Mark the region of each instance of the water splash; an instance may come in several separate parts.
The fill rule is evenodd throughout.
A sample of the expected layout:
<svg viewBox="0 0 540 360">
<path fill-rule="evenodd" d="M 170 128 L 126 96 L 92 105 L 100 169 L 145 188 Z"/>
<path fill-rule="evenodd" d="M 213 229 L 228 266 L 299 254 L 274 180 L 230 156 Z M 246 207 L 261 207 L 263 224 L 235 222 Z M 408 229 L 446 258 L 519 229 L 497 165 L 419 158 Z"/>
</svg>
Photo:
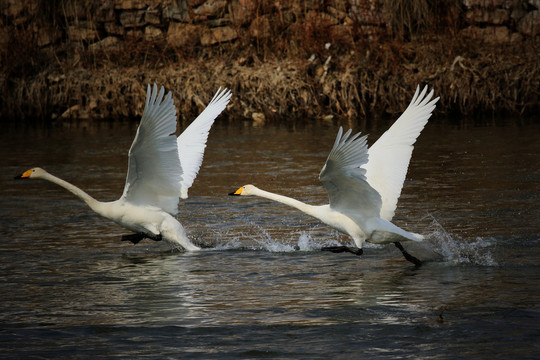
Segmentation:
<svg viewBox="0 0 540 360">
<path fill-rule="evenodd" d="M 305 232 L 302 232 L 298 238 L 297 247 L 300 251 L 313 251 L 320 248 L 321 247 L 317 244 L 315 242 L 311 236 L 311 235 Z"/>
<path fill-rule="evenodd" d="M 496 244 L 495 238 L 484 238 L 478 237 L 473 241 L 467 241 L 456 235 L 451 235 L 436 219 L 432 217 L 432 222 L 430 226 L 432 230 L 426 237 L 424 243 L 428 244 L 432 251 L 439 254 L 443 257 L 444 261 L 456 264 L 469 264 L 485 266 L 497 266 L 498 264 L 494 259 L 490 249 Z"/>
<path fill-rule="evenodd" d="M 342 235 L 336 231 L 318 234 L 313 238 L 310 231 L 304 231 L 290 234 L 290 239 L 284 238 L 283 234 L 273 236 L 265 227 L 253 222 L 249 222 L 242 225 L 242 229 L 227 229 L 224 233 L 223 229 L 217 229 L 206 234 L 206 239 L 213 239 L 208 246 L 202 246 L 209 250 L 241 250 L 264 251 L 276 253 L 282 253 L 299 251 L 306 252 L 319 251 L 322 247 L 342 245 L 339 240 Z M 497 243 L 496 239 L 479 237 L 472 241 L 463 239 L 456 235 L 451 235 L 432 215 L 428 215 L 431 222 L 428 227 L 425 241 L 418 243 L 408 243 L 407 247 L 422 260 L 429 261 L 440 261 L 453 264 L 468 264 L 484 266 L 497 266 L 491 251 Z M 387 245 L 365 243 L 364 248 L 385 249 Z M 347 239 L 342 241 L 351 241 L 347 236 Z M 317 228 L 310 229 L 316 232 Z"/>
<path fill-rule="evenodd" d="M 302 231 L 298 238 L 296 246 L 298 250 L 303 251 L 319 251 L 323 247 L 344 245 L 338 241 L 340 237 L 340 233 L 336 231 L 332 231 L 324 236 L 318 236 L 314 239 L 309 232 Z"/>
<path fill-rule="evenodd" d="M 226 242 L 217 244 L 215 247 L 211 248 L 211 250 L 230 250 L 241 249 L 242 245 L 240 240 L 237 236 L 233 237 L 224 236 L 223 238 L 229 239 Z"/>
<path fill-rule="evenodd" d="M 254 225 L 258 230 L 260 235 L 253 238 L 253 239 L 259 246 L 258 250 L 265 250 L 271 252 L 290 252 L 298 250 L 294 246 L 285 244 L 278 241 L 274 240 L 268 231 L 258 225 Z"/>
<path fill-rule="evenodd" d="M 212 245 L 203 247 L 208 250 L 249 250 L 275 252 L 290 252 L 301 251 L 305 252 L 318 251 L 321 247 L 341 245 L 335 238 L 340 236 L 336 234 L 327 238 L 315 240 L 308 232 L 302 231 L 298 236 L 293 233 L 290 239 L 285 239 L 281 237 L 276 240 L 266 228 L 254 223 L 249 223 L 244 225 L 244 231 L 227 230 L 227 232 L 217 231 L 212 233 L 208 238 L 213 238 Z"/>
<path fill-rule="evenodd" d="M 236 231 L 232 230 L 225 232 L 217 232 L 213 235 L 217 240 L 215 246 L 211 246 L 211 250 L 250 250 L 274 252 L 290 252 L 298 250 L 297 246 L 285 244 L 274 239 L 268 231 L 263 227 L 254 223 L 249 223 L 244 226 L 246 230 L 244 231 Z M 231 236 L 230 232 L 235 232 Z M 245 240 L 249 238 L 249 242 Z"/>
</svg>

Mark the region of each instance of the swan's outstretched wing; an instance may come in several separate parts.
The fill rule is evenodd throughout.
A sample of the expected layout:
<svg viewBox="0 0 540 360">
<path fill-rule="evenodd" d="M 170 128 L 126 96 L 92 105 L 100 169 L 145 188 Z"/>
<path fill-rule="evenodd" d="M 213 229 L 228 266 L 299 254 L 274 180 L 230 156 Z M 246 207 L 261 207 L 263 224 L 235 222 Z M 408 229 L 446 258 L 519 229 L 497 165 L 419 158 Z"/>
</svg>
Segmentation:
<svg viewBox="0 0 540 360">
<path fill-rule="evenodd" d="M 226 107 L 231 97 L 231 92 L 227 89 L 220 88 L 203 112 L 192 122 L 178 138 L 178 150 L 182 171 L 182 175 L 180 183 L 181 187 L 181 192 L 180 196 L 184 199 L 188 197 L 187 193 L 199 171 L 203 158 L 209 131 L 215 119 Z"/>
<path fill-rule="evenodd" d="M 354 220 L 359 219 L 365 219 L 371 217 L 378 217 L 381 206 L 381 200 L 379 194 L 366 182 L 365 169 L 361 168 L 368 160 L 368 151 L 366 141 L 366 136 L 360 137 L 360 133 L 351 136 L 351 130 L 348 130 L 343 136 L 343 130 L 340 126 L 334 145 L 322 170 L 319 177 L 329 195 L 330 207 L 347 215 Z"/>
<path fill-rule="evenodd" d="M 153 89 L 148 85 L 144 112 L 134 140 L 129 151 L 129 161 L 127 177 L 123 195 L 126 200 L 138 204 L 156 206 L 172 214 L 176 214 L 180 192 L 180 184 L 178 180 L 181 176 L 182 171 L 178 155 L 177 140 L 175 135 L 177 120 L 175 105 L 170 92 L 164 97 L 165 90 L 162 86 L 158 93 L 158 87 L 154 83 Z"/>
<path fill-rule="evenodd" d="M 394 215 L 398 199 L 400 195 L 411 157 L 414 143 L 430 117 L 439 97 L 430 101 L 433 95 L 433 90 L 426 95 L 428 88 L 426 85 L 421 93 L 418 86 L 412 100 L 406 110 L 398 119 L 368 150 L 369 161 L 362 166 L 366 171 L 366 177 L 368 182 L 380 195 L 382 199 L 382 205 L 380 217 L 390 221 Z"/>
</svg>

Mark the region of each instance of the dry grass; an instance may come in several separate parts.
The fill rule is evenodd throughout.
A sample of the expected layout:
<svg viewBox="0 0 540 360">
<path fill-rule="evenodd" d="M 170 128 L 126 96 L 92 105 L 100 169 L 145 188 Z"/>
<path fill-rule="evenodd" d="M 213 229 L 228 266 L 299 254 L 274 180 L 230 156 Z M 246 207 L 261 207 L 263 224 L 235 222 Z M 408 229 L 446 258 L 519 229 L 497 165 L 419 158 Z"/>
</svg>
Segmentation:
<svg viewBox="0 0 540 360">
<path fill-rule="evenodd" d="M 185 60 L 172 66 L 166 65 L 157 68 L 153 62 L 148 62 L 147 66 L 121 66 L 111 63 L 91 68 L 47 68 L 34 76 L 11 79 L 11 92 L 1 103 L 3 117 L 23 118 L 27 117 L 56 118 L 71 108 L 73 112 L 65 114 L 72 118 L 115 119 L 139 116 L 142 112 L 146 84 L 155 82 L 173 91 L 182 121 L 190 121 L 202 108 L 219 86 L 226 86 L 232 89 L 234 94 L 232 105 L 227 113 L 231 118 L 251 119 L 255 113 L 263 114 L 266 121 L 292 121 L 327 118 L 331 116 L 352 120 L 402 112 L 417 84 L 429 84 L 441 97 L 438 113 L 469 115 L 510 113 L 523 115 L 536 113 L 539 109 L 540 87 L 540 63 L 534 52 L 525 48 L 511 52 L 494 48 L 490 51 L 462 52 L 442 51 L 443 44 L 409 44 L 403 48 L 395 45 L 346 56 L 316 59 L 311 62 L 305 59 L 271 59 L 246 65 L 241 58 L 228 64 L 208 54 L 205 62 Z"/>
</svg>

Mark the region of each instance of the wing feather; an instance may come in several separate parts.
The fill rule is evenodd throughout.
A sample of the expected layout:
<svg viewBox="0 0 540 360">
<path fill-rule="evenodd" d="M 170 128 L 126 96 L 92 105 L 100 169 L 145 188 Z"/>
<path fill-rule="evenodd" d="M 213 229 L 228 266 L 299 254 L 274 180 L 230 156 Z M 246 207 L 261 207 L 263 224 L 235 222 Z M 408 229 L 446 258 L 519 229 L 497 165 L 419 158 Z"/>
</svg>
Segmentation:
<svg viewBox="0 0 540 360">
<path fill-rule="evenodd" d="M 177 214 L 178 200 L 180 192 L 180 186 L 179 179 L 182 174 L 181 164 L 178 158 L 177 142 L 175 137 L 177 114 L 170 91 L 164 98 L 165 90 L 162 86 L 159 91 L 155 83 L 152 89 L 148 84 L 144 112 L 133 142 L 129 151 L 128 170 L 125 187 L 122 197 L 131 202 L 143 205 L 157 206 L 172 214 Z"/>
<path fill-rule="evenodd" d="M 182 169 L 182 175 L 180 183 L 181 189 L 181 198 L 188 198 L 188 191 L 199 171 L 203 158 L 209 131 L 216 118 L 225 108 L 230 100 L 232 94 L 229 90 L 220 88 L 203 112 L 192 122 L 178 138 L 177 142 L 178 146 L 178 152 Z"/>
<path fill-rule="evenodd" d="M 378 217 L 381 205 L 381 200 L 379 195 L 368 183 L 365 175 L 366 171 L 361 166 L 367 162 L 369 157 L 366 140 L 366 136 L 360 137 L 360 133 L 351 136 L 351 130 L 348 130 L 344 135 L 342 127 L 340 127 L 334 145 L 322 170 L 319 177 L 329 196 L 330 207 L 347 215 L 354 220 L 359 219 L 364 219 L 368 217 Z"/>
<path fill-rule="evenodd" d="M 366 171 L 367 182 L 381 195 L 382 203 L 380 217 L 390 221 L 394 215 L 398 199 L 400 195 L 414 147 L 415 141 L 431 116 L 439 97 L 431 100 L 435 91 L 427 92 L 428 88 L 426 85 L 421 92 L 418 86 L 412 100 L 406 110 L 398 119 L 368 150 L 369 161 L 362 166 Z"/>
</svg>

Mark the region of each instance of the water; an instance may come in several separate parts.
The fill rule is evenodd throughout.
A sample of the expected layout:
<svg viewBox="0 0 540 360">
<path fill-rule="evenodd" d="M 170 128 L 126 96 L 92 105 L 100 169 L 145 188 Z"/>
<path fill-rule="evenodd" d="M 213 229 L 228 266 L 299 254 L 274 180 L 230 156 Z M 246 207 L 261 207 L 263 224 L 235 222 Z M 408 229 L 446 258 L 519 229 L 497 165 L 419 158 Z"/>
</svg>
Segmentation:
<svg viewBox="0 0 540 360">
<path fill-rule="evenodd" d="M 199 253 L 179 253 L 165 244 L 145 241 L 135 246 L 118 240 L 126 231 L 96 215 L 65 190 L 43 181 L 14 181 L 12 177 L 33 166 L 39 166 L 83 188 L 100 200 L 114 200 L 122 193 L 127 163 L 126 154 L 136 129 L 133 124 L 41 128 L 8 126 L 0 137 L 0 234 L 0 350 L 4 359 L 72 358 L 83 359 L 106 358 L 198 359 L 219 358 L 340 359 L 363 358 L 479 359 L 540 358 L 539 258 L 540 252 L 540 184 L 538 124 L 457 127 L 440 121 L 428 125 L 417 144 L 394 222 L 428 237 L 422 244 L 403 244 L 414 255 L 427 262 L 419 269 L 406 261 L 394 246 L 366 246 L 363 256 L 320 252 L 322 246 L 351 242 L 347 237 L 294 210 L 263 199 L 228 197 L 228 193 L 248 183 L 314 204 L 328 201 L 317 178 L 338 128 L 328 124 L 253 128 L 245 124 L 217 125 L 212 131 L 203 167 L 178 215 L 193 240 L 207 247 Z M 384 129 L 369 128 L 371 144 Z"/>
</svg>

